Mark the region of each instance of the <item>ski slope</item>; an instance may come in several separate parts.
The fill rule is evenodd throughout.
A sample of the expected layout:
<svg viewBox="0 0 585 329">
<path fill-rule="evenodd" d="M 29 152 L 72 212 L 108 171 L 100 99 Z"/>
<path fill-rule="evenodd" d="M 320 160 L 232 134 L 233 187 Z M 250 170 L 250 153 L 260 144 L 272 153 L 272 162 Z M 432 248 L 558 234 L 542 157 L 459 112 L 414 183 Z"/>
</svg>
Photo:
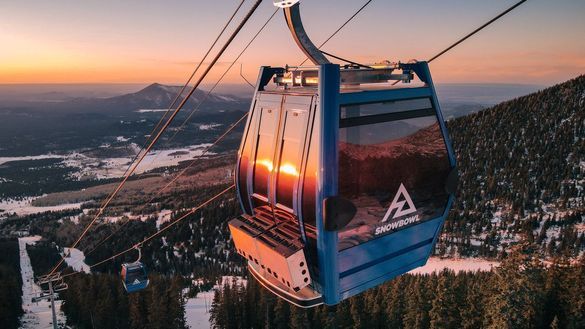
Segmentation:
<svg viewBox="0 0 585 329">
<path fill-rule="evenodd" d="M 248 281 L 241 277 L 233 276 L 223 276 L 221 279 L 221 284 L 216 284 L 210 291 L 198 293 L 195 298 L 187 298 L 185 306 L 185 319 L 188 326 L 192 329 L 207 329 L 211 328 L 210 317 L 210 311 L 214 296 L 216 290 L 220 290 L 226 284 L 232 284 L 234 283 L 246 285 Z"/>
<path fill-rule="evenodd" d="M 211 327 L 210 320 L 210 310 L 214 295 L 214 290 L 207 292 L 201 292 L 197 294 L 197 297 L 187 299 L 185 306 L 185 318 L 186 322 L 191 329 L 208 329 Z"/>
<path fill-rule="evenodd" d="M 24 313 L 21 319 L 21 329 L 52 329 L 52 315 L 50 301 L 43 301 L 36 303 L 32 303 L 32 298 L 38 295 L 41 291 L 40 287 L 34 283 L 34 274 L 29 256 L 26 250 L 26 246 L 30 244 L 33 245 L 42 238 L 39 236 L 34 236 L 30 237 L 18 238 L 19 245 L 21 274 L 23 283 L 22 290 L 22 306 Z M 61 301 L 55 301 L 55 306 L 57 310 L 57 322 L 61 328 L 65 326 L 65 316 L 60 311 Z"/>
</svg>

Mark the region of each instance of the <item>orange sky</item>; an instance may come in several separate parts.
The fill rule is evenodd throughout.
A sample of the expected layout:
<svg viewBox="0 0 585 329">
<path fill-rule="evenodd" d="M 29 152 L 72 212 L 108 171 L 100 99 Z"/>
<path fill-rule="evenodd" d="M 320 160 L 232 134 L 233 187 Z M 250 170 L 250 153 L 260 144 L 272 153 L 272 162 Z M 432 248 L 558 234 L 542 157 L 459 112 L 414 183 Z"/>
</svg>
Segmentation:
<svg viewBox="0 0 585 329">
<path fill-rule="evenodd" d="M 132 0 L 125 1 L 77 2 L 62 0 L 47 2 L 38 0 L 3 4 L 0 23 L 0 83 L 179 83 L 185 80 L 239 1 L 187 1 L 177 0 L 161 2 Z M 431 68 L 436 82 L 494 82 L 552 84 L 585 73 L 585 43 L 582 34 L 585 30 L 585 1 L 562 0 L 558 1 L 531 0 L 506 17 L 432 64 Z M 385 59 L 393 60 L 426 59 L 516 1 L 417 0 L 408 2 L 375 0 L 323 49 L 360 62 L 369 63 Z M 282 15 L 278 14 L 242 59 L 245 75 L 254 81 L 258 66 L 296 64 L 304 58 L 287 32 Z M 366 1 L 305 0 L 301 6 L 307 30 L 317 44 L 324 39 Z M 225 54 L 206 82 L 211 83 L 221 75 L 226 67 L 274 10 L 270 0 L 265 2 Z M 241 83 L 237 65 L 227 77 L 226 82 Z M 250 6 L 252 1 L 248 0 L 245 6 Z"/>
</svg>

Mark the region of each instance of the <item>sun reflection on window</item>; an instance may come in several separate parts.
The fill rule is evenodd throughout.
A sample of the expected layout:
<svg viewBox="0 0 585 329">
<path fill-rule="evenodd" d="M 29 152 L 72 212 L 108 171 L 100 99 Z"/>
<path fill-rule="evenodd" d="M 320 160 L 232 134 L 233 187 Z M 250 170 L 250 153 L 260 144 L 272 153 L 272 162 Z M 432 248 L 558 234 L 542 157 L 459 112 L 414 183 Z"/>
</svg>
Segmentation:
<svg viewBox="0 0 585 329">
<path fill-rule="evenodd" d="M 299 173 L 294 165 L 287 163 L 286 163 L 280 166 L 280 172 L 284 173 L 297 177 L 299 176 Z"/>
<path fill-rule="evenodd" d="M 273 166 L 272 161 L 271 161 L 267 159 L 261 159 L 263 160 L 258 160 L 258 162 L 257 163 L 264 166 L 269 172 L 272 172 L 273 168 Z"/>
</svg>

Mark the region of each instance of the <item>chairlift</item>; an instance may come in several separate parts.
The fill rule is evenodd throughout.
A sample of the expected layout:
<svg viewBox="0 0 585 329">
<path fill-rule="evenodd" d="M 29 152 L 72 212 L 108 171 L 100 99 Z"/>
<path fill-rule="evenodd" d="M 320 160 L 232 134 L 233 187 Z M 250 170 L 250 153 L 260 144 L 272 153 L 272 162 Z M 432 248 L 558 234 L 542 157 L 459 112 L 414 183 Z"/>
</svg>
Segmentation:
<svg viewBox="0 0 585 329">
<path fill-rule="evenodd" d="M 145 265 L 140 261 L 141 257 L 141 250 L 139 246 L 135 246 L 135 248 L 138 252 L 138 256 L 137 260 L 131 263 L 122 263 L 121 276 L 122 280 L 125 290 L 129 293 L 137 292 L 144 289 L 149 285 L 149 281 Z"/>
<path fill-rule="evenodd" d="M 61 278 L 61 280 L 53 285 L 53 292 L 60 292 L 68 289 L 68 284 L 64 282 L 63 278 Z"/>
<path fill-rule="evenodd" d="M 300 307 L 311 307 L 321 304 L 333 305 L 425 264 L 431 254 L 453 201 L 457 180 L 455 159 L 427 62 L 392 63 L 364 66 L 331 64 L 307 36 L 301 22 L 298 1 L 276 1 L 283 7 L 287 23 L 295 41 L 314 65 L 305 67 L 261 67 L 236 164 L 236 187 L 243 214 L 228 223 L 237 252 L 247 259 L 248 268 L 253 277 L 274 294 Z"/>
</svg>

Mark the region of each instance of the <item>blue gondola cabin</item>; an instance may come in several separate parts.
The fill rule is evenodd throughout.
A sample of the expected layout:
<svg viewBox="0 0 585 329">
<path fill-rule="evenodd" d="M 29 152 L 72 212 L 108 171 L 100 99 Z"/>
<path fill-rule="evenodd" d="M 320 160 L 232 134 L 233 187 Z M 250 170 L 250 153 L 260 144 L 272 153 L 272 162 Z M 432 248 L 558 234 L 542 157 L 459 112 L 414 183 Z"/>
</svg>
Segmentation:
<svg viewBox="0 0 585 329">
<path fill-rule="evenodd" d="M 323 303 L 331 305 L 425 264 L 432 251 L 452 202 L 456 181 L 455 161 L 428 68 L 425 62 L 370 68 L 341 67 L 333 64 L 304 68 L 262 68 L 238 156 L 236 171 L 237 194 L 244 214 L 228 223 L 237 252 L 247 259 L 249 270 L 260 283 L 279 296 L 298 306 L 309 307 Z M 387 81 L 398 80 L 408 82 L 416 77 L 419 83 L 406 88 L 390 86 Z M 269 90 L 268 85 L 272 79 L 277 85 Z M 375 84 L 383 79 L 386 84 Z"/>
<path fill-rule="evenodd" d="M 140 262 L 136 262 L 132 263 L 126 263 L 122 264 L 121 275 L 122 280 L 125 290 L 129 293 L 137 292 L 142 290 L 148 287 L 149 281 L 146 269 L 144 265 Z"/>
</svg>

